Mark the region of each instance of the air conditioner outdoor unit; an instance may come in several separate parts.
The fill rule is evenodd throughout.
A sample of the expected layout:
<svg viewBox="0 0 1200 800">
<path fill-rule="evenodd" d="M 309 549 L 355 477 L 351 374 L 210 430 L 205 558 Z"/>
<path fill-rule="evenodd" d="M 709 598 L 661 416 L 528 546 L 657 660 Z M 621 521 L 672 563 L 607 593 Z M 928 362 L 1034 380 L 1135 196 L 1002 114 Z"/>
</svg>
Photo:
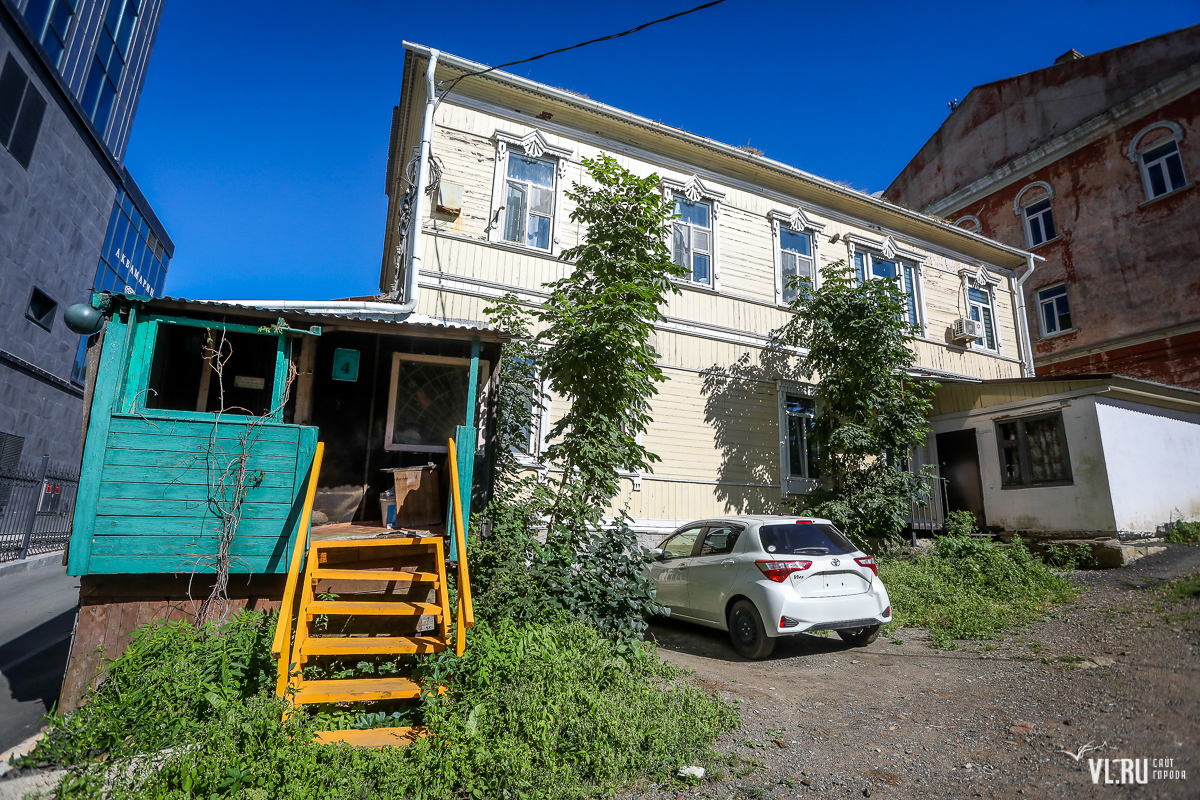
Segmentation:
<svg viewBox="0 0 1200 800">
<path fill-rule="evenodd" d="M 983 336 L 983 327 L 981 322 L 970 318 L 963 317 L 954 320 L 952 337 L 955 341 L 962 342 L 978 339 Z"/>
</svg>

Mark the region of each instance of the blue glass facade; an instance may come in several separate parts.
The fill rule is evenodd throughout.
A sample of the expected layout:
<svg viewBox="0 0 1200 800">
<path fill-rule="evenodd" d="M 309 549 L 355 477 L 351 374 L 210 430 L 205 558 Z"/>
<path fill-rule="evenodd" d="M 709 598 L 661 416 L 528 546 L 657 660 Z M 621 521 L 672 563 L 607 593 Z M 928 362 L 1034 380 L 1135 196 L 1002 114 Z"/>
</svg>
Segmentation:
<svg viewBox="0 0 1200 800">
<path fill-rule="evenodd" d="M 106 238 L 101 254 L 92 290 L 154 297 L 161 297 L 170 260 L 170 256 L 128 194 L 119 187 Z M 72 372 L 72 380 L 82 383 L 86 366 L 86 337 L 82 337 Z"/>
</svg>

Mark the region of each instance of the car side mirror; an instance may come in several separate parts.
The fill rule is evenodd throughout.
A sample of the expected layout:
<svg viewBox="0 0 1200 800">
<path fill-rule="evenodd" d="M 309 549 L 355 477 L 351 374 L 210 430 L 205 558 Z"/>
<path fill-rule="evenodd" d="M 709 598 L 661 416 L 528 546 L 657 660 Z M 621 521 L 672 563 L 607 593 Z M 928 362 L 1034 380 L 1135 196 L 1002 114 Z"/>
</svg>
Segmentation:
<svg viewBox="0 0 1200 800">
<path fill-rule="evenodd" d="M 659 548 L 654 548 L 651 552 L 652 557 L 657 561 L 663 560 L 665 553 L 663 549 Z"/>
</svg>

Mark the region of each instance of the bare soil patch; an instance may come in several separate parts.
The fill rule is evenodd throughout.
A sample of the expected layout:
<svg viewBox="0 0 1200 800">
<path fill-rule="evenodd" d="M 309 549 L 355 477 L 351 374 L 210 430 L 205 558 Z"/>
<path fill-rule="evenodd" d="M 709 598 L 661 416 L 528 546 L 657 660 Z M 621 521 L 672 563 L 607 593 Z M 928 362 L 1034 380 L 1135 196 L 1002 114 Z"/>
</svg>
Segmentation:
<svg viewBox="0 0 1200 800">
<path fill-rule="evenodd" d="M 962 643 L 957 651 L 931 650 L 923 630 L 904 629 L 865 648 L 849 648 L 835 634 L 798 636 L 781 642 L 770 659 L 752 663 L 736 655 L 724 633 L 665 619 L 651 629 L 666 660 L 696 671 L 702 685 L 741 705 L 742 727 L 718 741 L 717 748 L 731 760 L 720 777 L 691 788 L 651 787 L 637 797 L 783 798 L 811 796 L 894 798 L 1124 797 L 1198 798 L 1200 789 L 1200 599 L 1169 601 L 1161 587 L 1168 581 L 1200 571 L 1200 547 L 1175 546 L 1120 570 L 1074 573 L 1072 581 L 1083 590 L 1077 601 L 994 642 Z M 1087 758 L 1150 759 L 1152 775 L 1146 785 L 1093 784 Z M 1155 761 L 1166 759 L 1174 770 L 1186 770 L 1187 779 L 1155 779 Z M 1115 763 L 1107 774 L 1112 781 L 1122 777 Z M 1088 745 L 1098 749 L 1075 758 Z"/>
</svg>

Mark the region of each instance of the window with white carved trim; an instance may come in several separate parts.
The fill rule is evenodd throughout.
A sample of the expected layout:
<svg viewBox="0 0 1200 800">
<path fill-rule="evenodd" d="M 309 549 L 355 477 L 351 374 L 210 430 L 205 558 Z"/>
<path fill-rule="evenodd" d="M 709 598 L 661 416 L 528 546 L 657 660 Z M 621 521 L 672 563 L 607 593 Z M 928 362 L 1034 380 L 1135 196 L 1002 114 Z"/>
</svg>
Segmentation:
<svg viewBox="0 0 1200 800">
<path fill-rule="evenodd" d="M 556 167 L 554 159 L 534 158 L 509 150 L 507 154 L 503 240 L 545 250 L 550 250 L 555 203 Z"/>
<path fill-rule="evenodd" d="M 980 287 L 970 286 L 967 291 L 970 318 L 982 324 L 983 336 L 973 341 L 976 346 L 992 351 L 999 351 L 995 322 L 994 293 L 990 287 Z"/>
<path fill-rule="evenodd" d="M 779 232 L 780 263 L 782 301 L 786 304 L 790 304 L 796 300 L 800 291 L 797 283 L 807 283 L 810 287 L 814 285 L 815 275 L 812 236 L 807 231 L 795 231 L 787 227 L 781 226 Z"/>
<path fill-rule="evenodd" d="M 856 248 L 854 255 L 856 277 L 860 282 L 871 279 L 892 280 L 899 290 L 905 304 L 904 317 L 915 328 L 921 329 L 920 306 L 917 293 L 917 267 L 914 263 L 895 257 L 889 259 L 880 254 Z"/>
<path fill-rule="evenodd" d="M 673 222 L 672 262 L 690 270 L 690 280 L 694 283 L 712 285 L 713 241 L 712 228 L 713 211 L 711 203 L 705 200 L 690 201 L 685 197 L 676 195 L 674 199 L 677 218 Z"/>
</svg>

